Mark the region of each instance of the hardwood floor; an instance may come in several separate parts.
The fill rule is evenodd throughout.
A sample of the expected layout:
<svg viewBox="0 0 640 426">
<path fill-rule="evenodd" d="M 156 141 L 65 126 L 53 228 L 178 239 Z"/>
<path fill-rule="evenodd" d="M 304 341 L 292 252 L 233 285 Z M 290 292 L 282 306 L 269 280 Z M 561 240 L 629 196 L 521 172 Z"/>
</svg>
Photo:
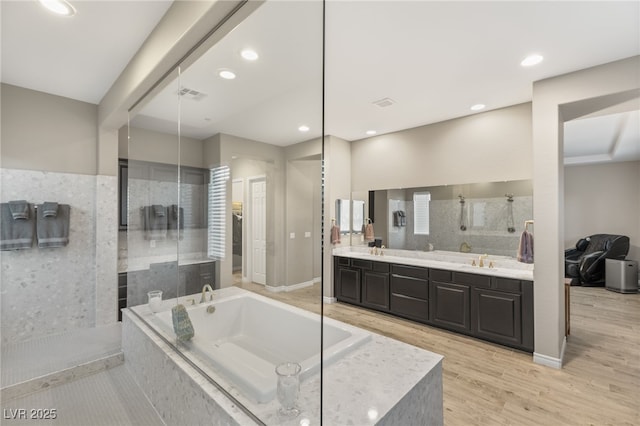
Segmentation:
<svg viewBox="0 0 640 426">
<path fill-rule="evenodd" d="M 532 363 L 532 355 L 406 320 L 340 303 L 324 305 L 324 315 L 444 355 L 443 369 L 445 422 L 447 426 L 474 425 L 640 425 L 640 294 L 619 294 L 600 288 L 571 287 L 571 335 L 568 339 L 563 368 L 558 370 Z M 244 283 L 239 286 L 310 311 L 320 312 L 320 285 L 286 293 L 270 293 L 259 285 Z"/>
</svg>

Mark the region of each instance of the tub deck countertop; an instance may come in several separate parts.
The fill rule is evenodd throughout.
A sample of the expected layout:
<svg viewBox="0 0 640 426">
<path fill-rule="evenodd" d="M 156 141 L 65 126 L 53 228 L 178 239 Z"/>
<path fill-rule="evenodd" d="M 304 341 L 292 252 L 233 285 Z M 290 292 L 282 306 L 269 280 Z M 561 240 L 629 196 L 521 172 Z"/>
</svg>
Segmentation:
<svg viewBox="0 0 640 426">
<path fill-rule="evenodd" d="M 472 266 L 472 260 L 478 261 L 480 254 L 470 253 L 462 253 L 443 251 L 433 251 L 429 252 L 391 249 L 383 249 L 384 255 L 376 255 L 370 254 L 370 248 L 361 246 L 334 248 L 332 254 L 336 256 L 370 260 L 374 261 L 440 269 L 515 279 L 533 281 L 533 264 L 527 264 L 519 262 L 515 259 L 507 256 L 489 255 L 484 261 L 486 266 L 491 262 L 495 263 L 493 268 Z"/>
<path fill-rule="evenodd" d="M 278 399 L 261 404 L 242 401 L 263 422 L 270 425 L 299 426 L 304 418 L 309 419 L 309 425 L 319 424 L 321 397 L 323 404 L 323 423 L 333 425 L 383 425 L 420 424 L 443 425 L 442 356 L 371 332 L 370 339 L 323 368 L 323 394 L 320 393 L 320 374 L 317 373 L 302 381 L 298 403 L 301 413 L 296 419 L 284 421 L 276 414 L 279 407 Z M 205 381 L 200 374 L 179 356 L 175 356 L 168 350 L 175 363 L 195 382 L 200 383 L 210 398 L 221 398 L 220 394 Z M 125 311 L 126 320 L 123 325 L 126 329 L 134 324 L 159 346 L 167 346 L 156 335 L 135 316 Z M 214 299 L 233 295 L 247 290 L 232 287 L 216 290 Z M 132 308 L 143 317 L 153 315 L 145 304 Z M 176 304 L 175 300 L 164 300 L 162 309 L 167 309 Z M 187 399 L 181 407 L 186 410 L 190 403 Z M 132 343 L 131 348 L 139 348 L 139 343 Z M 235 396 L 236 390 L 231 388 L 231 393 Z M 236 413 L 243 420 L 247 417 Z M 326 317 L 325 321 L 336 321 Z"/>
</svg>

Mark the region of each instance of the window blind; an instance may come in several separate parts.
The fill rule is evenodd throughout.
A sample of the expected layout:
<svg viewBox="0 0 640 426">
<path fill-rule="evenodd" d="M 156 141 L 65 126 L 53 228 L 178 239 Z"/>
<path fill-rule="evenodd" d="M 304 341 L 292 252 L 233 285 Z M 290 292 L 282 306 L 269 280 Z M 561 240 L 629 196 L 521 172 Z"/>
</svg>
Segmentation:
<svg viewBox="0 0 640 426">
<path fill-rule="evenodd" d="M 430 192 L 416 192 L 413 194 L 414 216 L 414 234 L 421 235 L 429 235 L 429 214 Z"/>
<path fill-rule="evenodd" d="M 227 183 L 230 178 L 230 170 L 228 166 L 222 166 L 210 169 L 210 182 L 208 186 L 208 231 L 207 254 L 209 258 L 220 260 L 224 260 L 225 254 L 226 220 L 227 208 L 226 202 L 227 194 Z"/>
</svg>

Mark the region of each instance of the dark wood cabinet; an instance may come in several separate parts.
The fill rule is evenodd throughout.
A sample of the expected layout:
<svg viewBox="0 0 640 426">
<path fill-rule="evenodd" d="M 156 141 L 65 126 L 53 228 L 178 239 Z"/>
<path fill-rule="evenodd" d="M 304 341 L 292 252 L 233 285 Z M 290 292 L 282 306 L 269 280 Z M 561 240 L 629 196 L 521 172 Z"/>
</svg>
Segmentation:
<svg viewBox="0 0 640 426">
<path fill-rule="evenodd" d="M 358 304 L 360 304 L 361 283 L 360 282 L 360 270 L 353 268 L 342 266 L 338 266 L 336 273 L 336 280 L 337 284 L 336 289 L 336 296 L 338 300 Z"/>
<path fill-rule="evenodd" d="M 428 268 L 344 257 L 334 257 L 335 294 L 338 300 L 392 314 L 401 317 L 450 330 L 530 352 L 534 349 L 533 282 L 480 274 Z"/>
<path fill-rule="evenodd" d="M 430 322 L 441 327 L 453 330 L 467 333 L 471 331 L 470 290 L 468 285 L 432 281 L 430 284 Z"/>
<path fill-rule="evenodd" d="M 425 268 L 411 266 L 391 264 L 390 297 L 390 312 L 399 316 L 423 322 L 427 322 L 429 318 L 429 270 Z"/>
<path fill-rule="evenodd" d="M 471 302 L 472 330 L 474 335 L 483 339 L 532 352 L 534 348 L 533 289 L 533 282 L 494 277 L 492 281 L 491 289 L 477 288 L 472 289 Z"/>
<path fill-rule="evenodd" d="M 515 345 L 522 344 L 521 295 L 482 289 L 473 289 L 472 315 L 474 319 L 474 333 L 479 337 L 500 343 Z"/>
<path fill-rule="evenodd" d="M 118 273 L 118 299 L 119 309 L 129 306 L 134 306 L 147 303 L 147 292 L 153 290 L 163 290 L 163 300 L 191 294 L 197 294 L 201 292 L 204 285 L 209 284 L 213 289 L 220 288 L 215 283 L 215 262 L 207 262 L 177 266 L 177 262 L 152 263 L 149 269 Z"/>
<path fill-rule="evenodd" d="M 389 311 L 389 287 L 389 274 L 384 272 L 364 271 L 362 277 L 362 299 L 361 301 L 363 305 L 369 307 L 384 311 Z"/>
<path fill-rule="evenodd" d="M 387 311 L 389 307 L 389 264 L 382 262 L 375 262 L 366 260 L 345 258 L 337 257 L 335 263 L 334 270 L 336 298 L 341 301 L 368 307 L 378 310 Z"/>
</svg>

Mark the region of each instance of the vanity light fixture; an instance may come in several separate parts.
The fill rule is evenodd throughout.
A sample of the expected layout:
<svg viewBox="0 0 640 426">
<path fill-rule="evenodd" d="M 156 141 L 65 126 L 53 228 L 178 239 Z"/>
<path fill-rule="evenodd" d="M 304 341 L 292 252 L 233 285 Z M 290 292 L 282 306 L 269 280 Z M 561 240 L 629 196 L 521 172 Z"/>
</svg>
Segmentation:
<svg viewBox="0 0 640 426">
<path fill-rule="evenodd" d="M 520 65 L 524 67 L 528 67 L 536 65 L 540 63 L 544 59 L 542 55 L 536 54 L 531 54 L 525 58 L 521 61 Z"/>
<path fill-rule="evenodd" d="M 64 16 L 73 16 L 77 13 L 75 9 L 67 0 L 38 0 L 41 5 L 48 10 L 59 15 Z"/>
<path fill-rule="evenodd" d="M 307 132 L 311 129 L 309 127 L 305 125 L 302 125 L 298 127 L 298 130 L 301 132 Z"/>
<path fill-rule="evenodd" d="M 469 108 L 473 111 L 478 111 L 483 109 L 487 106 L 483 104 L 476 104 L 472 106 Z"/>
<path fill-rule="evenodd" d="M 378 132 L 375 130 L 367 130 L 366 133 L 367 135 L 372 136 L 376 134 Z"/>
<path fill-rule="evenodd" d="M 247 48 L 242 50 L 241 53 L 242 58 L 243 58 L 248 61 L 253 61 L 258 60 L 259 56 L 257 52 L 251 49 Z"/>
<path fill-rule="evenodd" d="M 220 69 L 218 72 L 218 74 L 221 78 L 229 80 L 235 79 L 236 78 L 236 74 L 232 71 L 227 69 Z"/>
</svg>

